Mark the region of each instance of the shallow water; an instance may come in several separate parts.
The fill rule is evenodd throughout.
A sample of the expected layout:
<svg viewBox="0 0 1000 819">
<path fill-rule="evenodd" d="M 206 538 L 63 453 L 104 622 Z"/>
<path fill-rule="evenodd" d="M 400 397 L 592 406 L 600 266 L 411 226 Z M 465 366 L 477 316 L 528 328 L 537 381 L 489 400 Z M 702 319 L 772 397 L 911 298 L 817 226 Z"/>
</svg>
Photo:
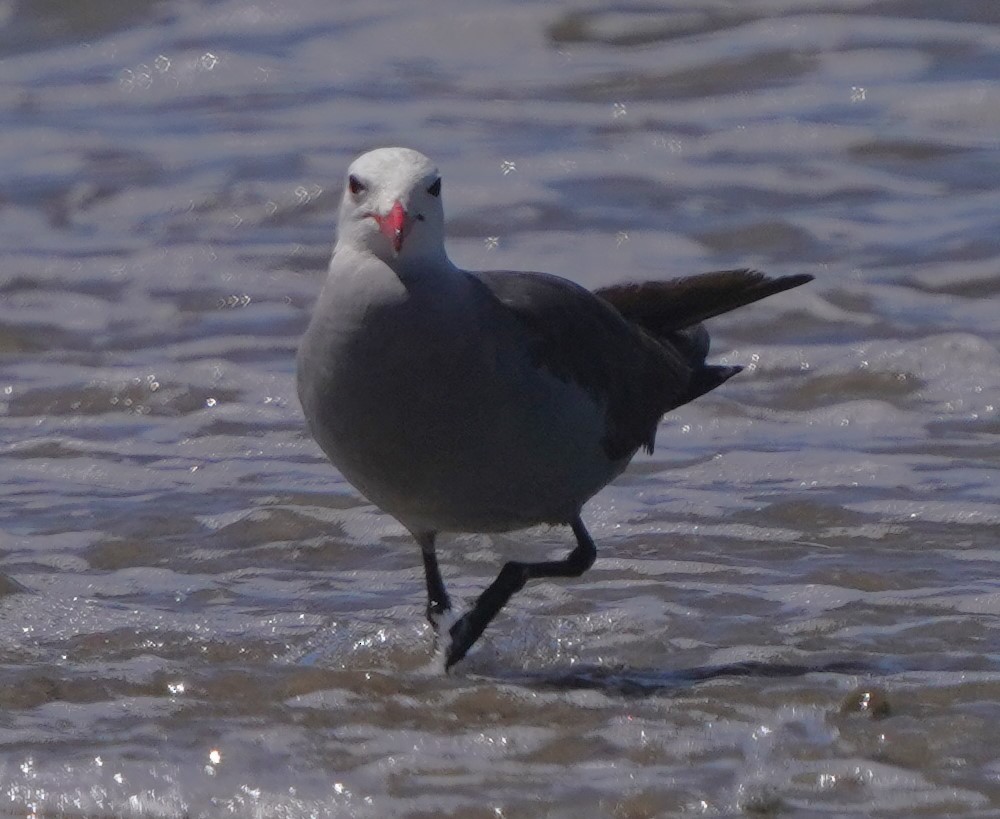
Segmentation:
<svg viewBox="0 0 1000 819">
<path fill-rule="evenodd" d="M 15 816 L 410 816 L 991 815 L 1000 807 L 1000 599 L 999 228 L 1000 6 L 979 2 L 769 2 L 593 6 L 516 3 L 389 3 L 10 0 L 0 5 L 0 437 L 0 810 Z M 656 449 L 590 503 L 584 516 L 599 546 L 598 564 L 580 580 L 529 585 L 451 676 L 441 674 L 423 612 L 423 583 L 417 551 L 398 525 L 354 494 L 306 436 L 293 388 L 293 353 L 324 273 L 343 170 L 361 149 L 397 142 L 429 152 L 444 170 L 451 256 L 463 266 L 551 270 L 590 286 L 733 266 L 815 274 L 815 283 L 712 322 L 716 361 L 748 366 L 722 389 L 665 419 Z M 542 529 L 495 537 L 452 537 L 440 549 L 448 588 L 468 601 L 493 577 L 504 557 L 564 553 L 569 532 Z"/>
</svg>

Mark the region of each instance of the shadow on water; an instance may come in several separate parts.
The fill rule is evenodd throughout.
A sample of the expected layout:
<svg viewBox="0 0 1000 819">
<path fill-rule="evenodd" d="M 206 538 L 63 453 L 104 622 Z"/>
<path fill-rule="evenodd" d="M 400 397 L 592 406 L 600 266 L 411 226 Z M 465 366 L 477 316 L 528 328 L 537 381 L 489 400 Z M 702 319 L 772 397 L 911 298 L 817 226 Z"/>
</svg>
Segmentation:
<svg viewBox="0 0 1000 819">
<path fill-rule="evenodd" d="M 803 677 L 810 674 L 872 675 L 882 676 L 893 672 L 882 665 L 869 662 L 845 660 L 838 660 L 820 663 L 806 664 L 749 661 L 668 671 L 654 669 L 590 666 L 564 670 L 498 675 L 496 681 L 555 690 L 597 690 L 613 696 L 636 697 L 654 696 L 689 687 L 693 684 L 728 677 L 748 677 L 778 679 Z"/>
</svg>

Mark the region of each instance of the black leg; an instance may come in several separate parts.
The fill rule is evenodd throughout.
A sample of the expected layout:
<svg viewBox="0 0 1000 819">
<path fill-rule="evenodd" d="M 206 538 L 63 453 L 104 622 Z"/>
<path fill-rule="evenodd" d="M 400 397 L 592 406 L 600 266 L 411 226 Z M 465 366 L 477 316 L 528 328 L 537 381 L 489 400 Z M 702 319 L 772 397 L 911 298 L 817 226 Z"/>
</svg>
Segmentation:
<svg viewBox="0 0 1000 819">
<path fill-rule="evenodd" d="M 426 615 L 429 622 L 437 630 L 440 616 L 451 609 L 451 603 L 440 574 L 435 551 L 435 532 L 420 535 L 416 537 L 422 551 L 428 599 Z"/>
<path fill-rule="evenodd" d="M 596 557 L 596 548 L 589 534 L 578 517 L 570 524 L 578 545 L 564 560 L 533 563 L 513 562 L 506 563 L 496 579 L 480 596 L 473 607 L 460 618 L 450 629 L 451 641 L 446 660 L 447 669 L 462 659 L 497 614 L 515 593 L 521 589 L 529 579 L 556 577 L 578 577 L 591 567 Z"/>
</svg>

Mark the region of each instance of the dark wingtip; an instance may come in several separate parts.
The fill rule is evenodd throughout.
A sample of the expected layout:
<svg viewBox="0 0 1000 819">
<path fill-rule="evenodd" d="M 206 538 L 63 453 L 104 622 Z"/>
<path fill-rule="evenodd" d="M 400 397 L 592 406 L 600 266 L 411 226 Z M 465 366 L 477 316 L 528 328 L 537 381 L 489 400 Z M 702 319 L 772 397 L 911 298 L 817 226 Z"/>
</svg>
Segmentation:
<svg viewBox="0 0 1000 819">
<path fill-rule="evenodd" d="M 790 289 L 813 281 L 816 278 L 811 274 L 794 274 L 777 278 L 776 281 L 785 282 Z"/>
<path fill-rule="evenodd" d="M 811 274 L 796 274 L 785 276 L 771 277 L 760 271 L 746 268 L 710 272 L 674 280 L 614 285 L 594 290 L 596 295 L 612 305 L 629 321 L 639 325 L 655 336 L 661 336 L 691 327 L 703 321 L 765 298 L 805 284 L 814 279 Z"/>
<path fill-rule="evenodd" d="M 750 269 L 745 271 L 755 278 L 758 285 L 764 293 L 758 299 L 800 286 L 813 281 L 815 277 L 810 274 L 795 274 L 784 276 L 773 277 L 757 270 Z"/>
<path fill-rule="evenodd" d="M 716 386 L 721 384 L 743 371 L 744 367 L 742 365 L 724 366 L 715 365 L 715 377 L 717 380 Z"/>
<path fill-rule="evenodd" d="M 690 397 L 686 400 L 692 400 L 714 389 L 743 370 L 743 366 L 737 365 L 732 366 L 710 365 L 704 367 L 695 373 L 689 389 Z"/>
</svg>

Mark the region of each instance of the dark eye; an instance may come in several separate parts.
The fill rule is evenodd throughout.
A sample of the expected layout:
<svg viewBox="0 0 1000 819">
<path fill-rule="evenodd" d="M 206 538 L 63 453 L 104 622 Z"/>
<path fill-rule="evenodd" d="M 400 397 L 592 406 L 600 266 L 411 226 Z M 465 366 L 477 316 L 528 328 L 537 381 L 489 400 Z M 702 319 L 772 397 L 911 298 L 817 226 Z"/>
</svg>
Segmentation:
<svg viewBox="0 0 1000 819">
<path fill-rule="evenodd" d="M 441 179 L 440 177 L 434 181 L 431 186 L 427 189 L 430 194 L 435 197 L 439 196 L 441 191 Z"/>
<path fill-rule="evenodd" d="M 358 179 L 355 175 L 351 174 L 349 177 L 348 184 L 350 192 L 355 195 L 367 190 L 367 186 Z"/>
</svg>

